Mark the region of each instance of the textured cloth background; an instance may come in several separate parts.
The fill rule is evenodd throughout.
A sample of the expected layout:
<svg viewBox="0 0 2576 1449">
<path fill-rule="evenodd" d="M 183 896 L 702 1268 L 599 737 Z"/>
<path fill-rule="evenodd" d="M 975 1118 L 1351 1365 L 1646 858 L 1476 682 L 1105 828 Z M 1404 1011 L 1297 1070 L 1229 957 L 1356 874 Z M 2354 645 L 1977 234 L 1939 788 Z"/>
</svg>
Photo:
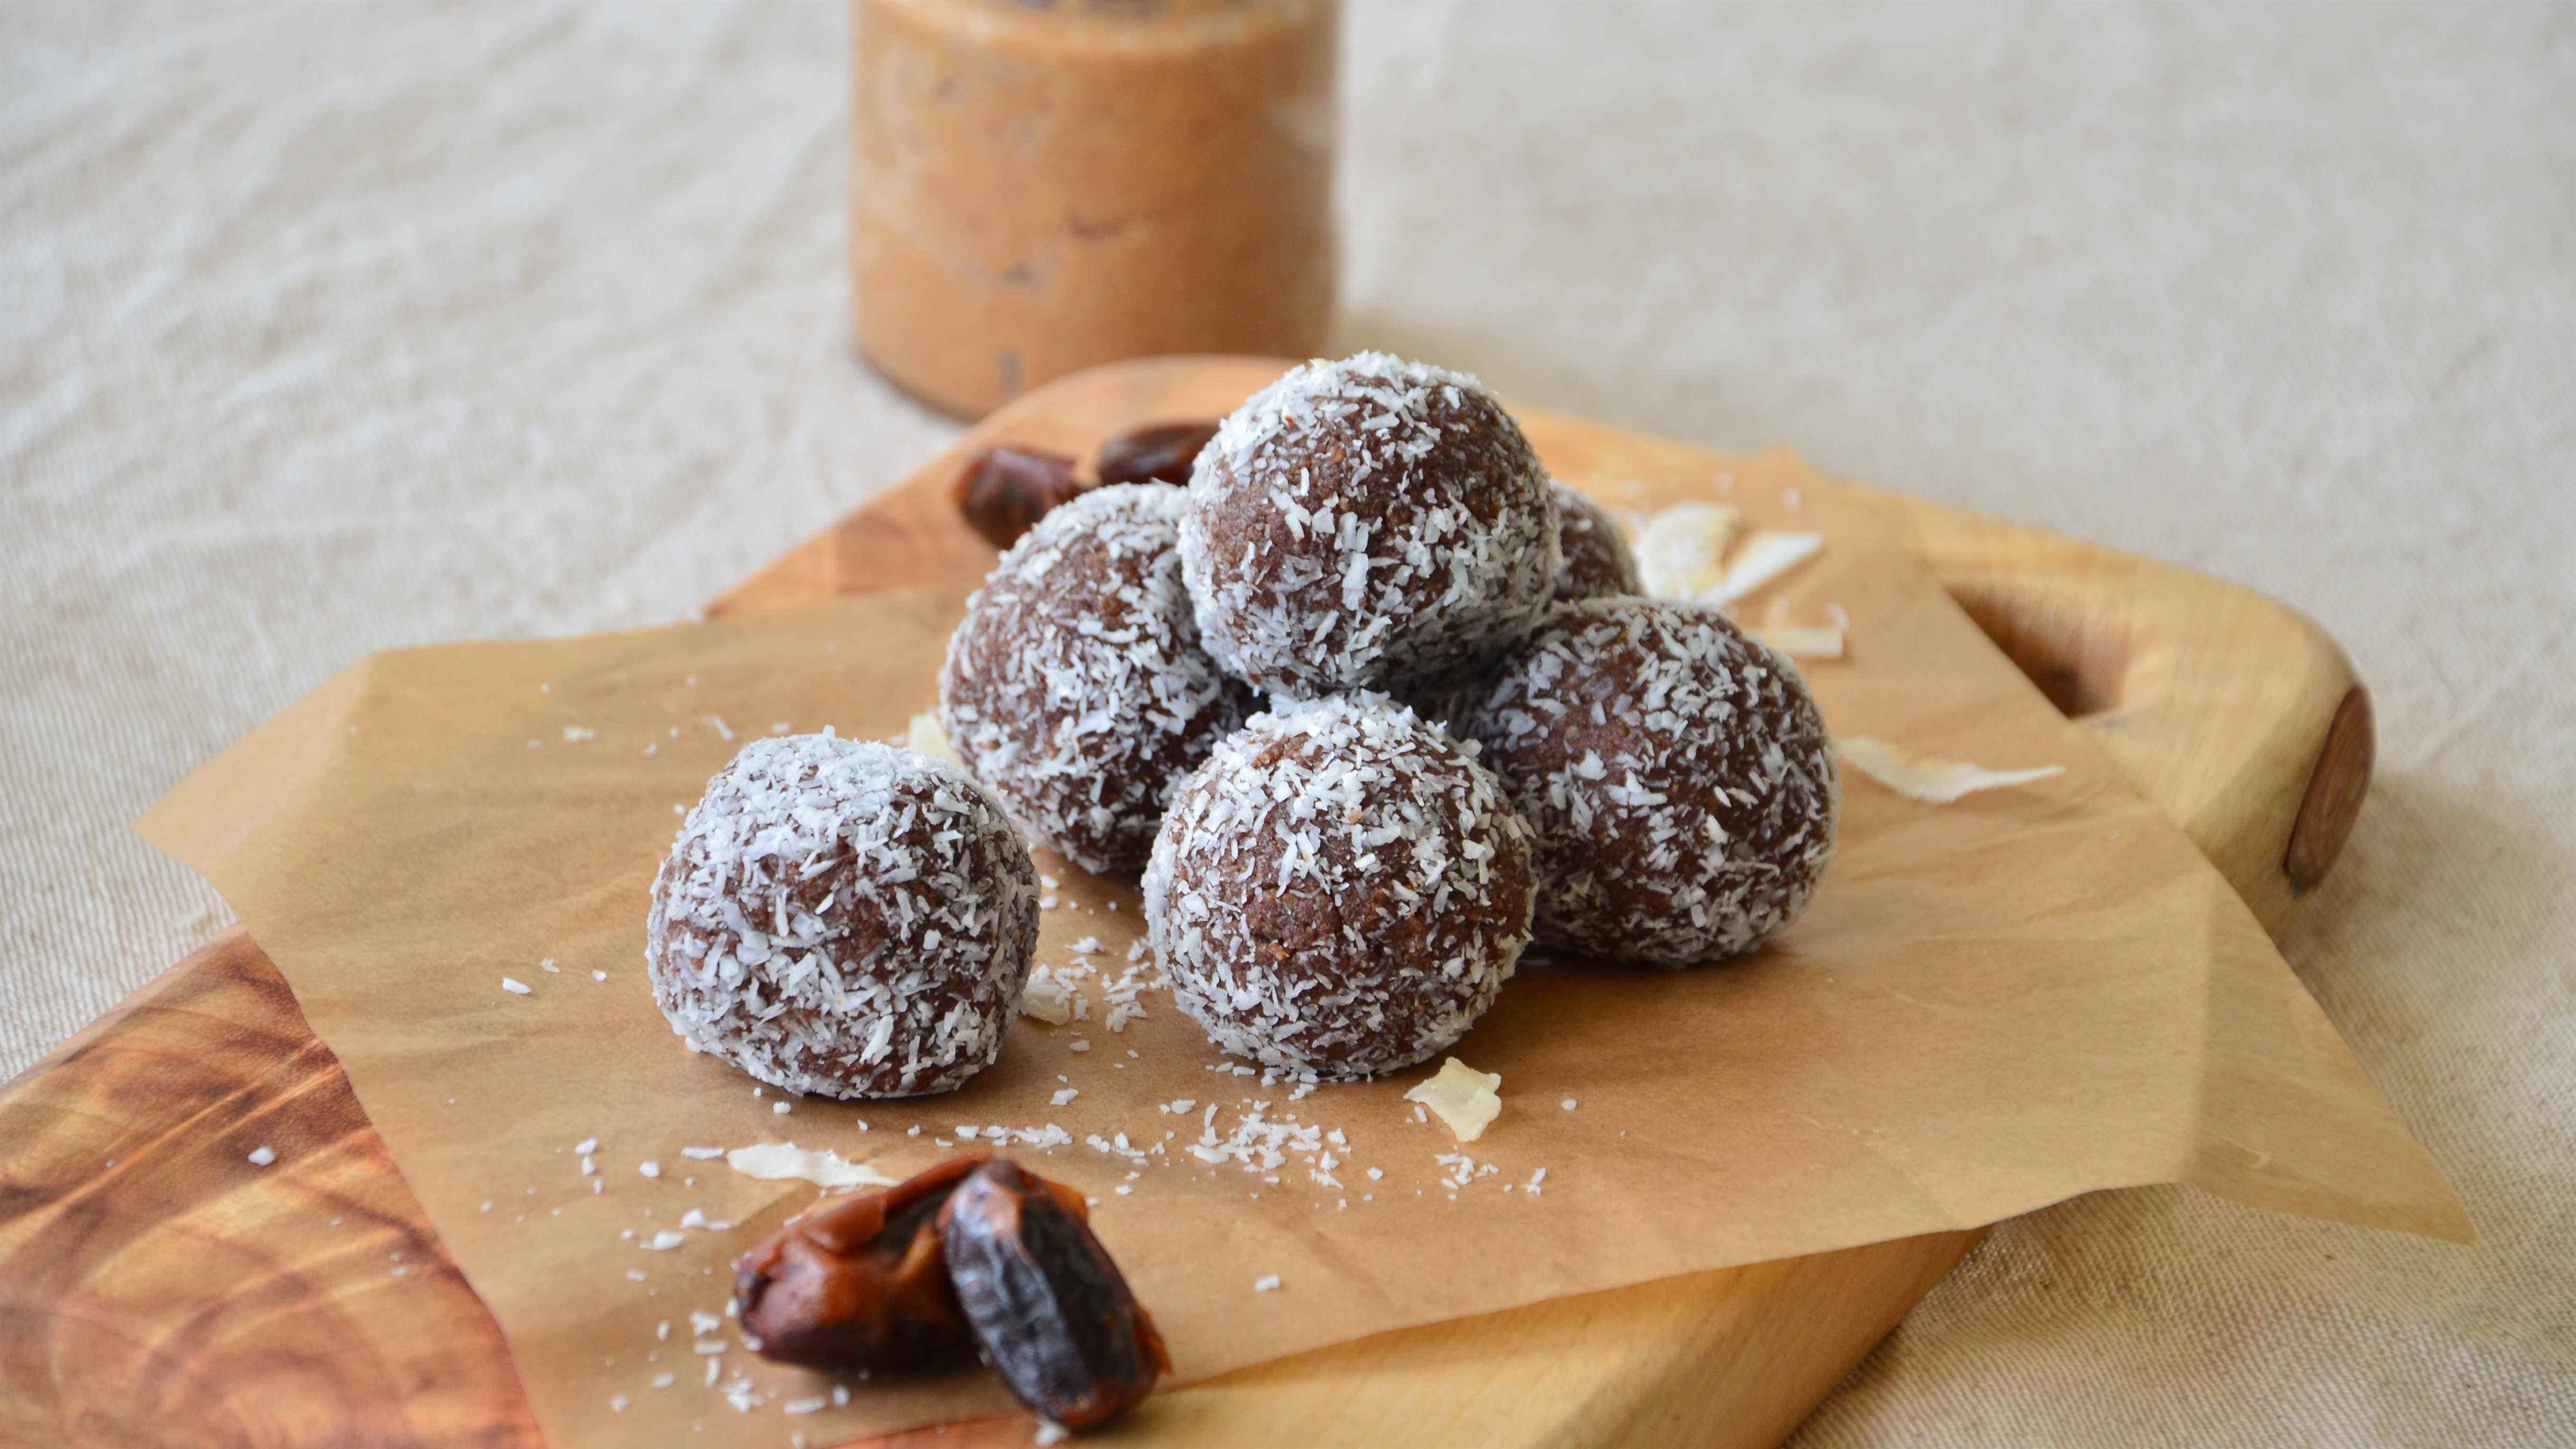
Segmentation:
<svg viewBox="0 0 2576 1449">
<path fill-rule="evenodd" d="M 2175 1189 L 2096 1196 L 2006 1225 L 1823 1408 L 1805 1444 L 2490 1444 L 2576 1441 L 2576 796 L 2576 639 L 2576 7 L 1733 7 L 1362 3 L 1348 24 L 1345 344 L 1383 345 L 1477 370 L 1516 398 L 1733 449 L 1794 442 L 1825 468 L 2178 561 L 2276 593 L 2328 623 L 2378 694 L 2382 775 L 2341 867 L 2284 945 L 2380 1084 L 2452 1175 L 2487 1240 L 2471 1251 L 2262 1214 Z M 954 432 L 859 369 L 843 332 L 844 13 L 837 5 L 262 9 L 0 6 L 0 1071 L 20 1068 L 219 927 L 219 901 L 124 830 L 179 775 L 360 654 L 390 645 L 667 622 L 868 496 Z"/>
</svg>

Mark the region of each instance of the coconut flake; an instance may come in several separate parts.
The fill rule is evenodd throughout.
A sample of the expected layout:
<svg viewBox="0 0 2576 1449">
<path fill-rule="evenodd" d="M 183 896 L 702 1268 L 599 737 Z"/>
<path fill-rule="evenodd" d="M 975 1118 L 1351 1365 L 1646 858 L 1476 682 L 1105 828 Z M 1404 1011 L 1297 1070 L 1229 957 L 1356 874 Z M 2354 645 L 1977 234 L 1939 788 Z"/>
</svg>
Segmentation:
<svg viewBox="0 0 2576 1449">
<path fill-rule="evenodd" d="M 246 1159 L 252 1166 L 265 1167 L 273 1164 L 279 1156 L 273 1146 L 263 1144 L 246 1155 Z"/>
<path fill-rule="evenodd" d="M 1033 974 L 1022 991 L 1018 1008 L 1021 1014 L 1046 1023 L 1060 1025 L 1073 1019 L 1074 995 L 1071 989 L 1042 968 Z"/>
<path fill-rule="evenodd" d="M 897 1181 L 865 1163 L 849 1163 L 830 1150 L 805 1150 L 791 1143 L 766 1143 L 734 1149 L 726 1154 L 727 1164 L 738 1173 L 760 1180 L 800 1179 L 828 1188 L 896 1185 Z"/>
<path fill-rule="evenodd" d="M 1661 597 L 1697 600 L 1720 588 L 1726 576 L 1725 558 L 1739 530 L 1740 512 L 1729 505 L 1694 501 L 1671 505 L 1647 520 L 1637 540 L 1636 551 L 1642 579 L 1648 592 Z"/>
<path fill-rule="evenodd" d="M 1792 658 L 1841 659 L 1845 652 L 1845 630 L 1834 626 L 1782 626 L 1753 631 L 1756 638 L 1773 649 Z"/>
<path fill-rule="evenodd" d="M 1995 770 L 1965 762 L 1943 761 L 1917 756 L 1897 746 L 1869 737 L 1850 736 L 1839 739 L 1835 747 L 1843 760 L 1878 783 L 1908 798 L 1935 804 L 1949 804 L 1973 792 L 2023 784 L 2065 773 L 2063 765 L 2014 770 Z"/>
<path fill-rule="evenodd" d="M 915 714 L 910 720 L 903 744 L 908 750 L 935 760 L 962 766 L 962 761 L 954 749 L 935 711 Z"/>
<path fill-rule="evenodd" d="M 1459 1142 L 1475 1141 L 1499 1114 L 1502 1106 L 1498 1092 L 1501 1076 L 1473 1070 L 1455 1057 L 1448 1057 L 1440 1071 L 1405 1093 L 1405 1099 L 1425 1105 L 1445 1123 Z"/>
<path fill-rule="evenodd" d="M 524 982 L 506 976 L 501 979 L 501 986 L 507 992 L 518 995 L 527 995 L 532 993 L 532 988 Z"/>
<path fill-rule="evenodd" d="M 1706 602 L 1723 606 L 1744 597 L 1778 579 L 1816 555 L 1823 547 L 1823 537 L 1816 534 L 1759 530 L 1747 537 L 1715 589 L 1700 597 Z"/>
</svg>

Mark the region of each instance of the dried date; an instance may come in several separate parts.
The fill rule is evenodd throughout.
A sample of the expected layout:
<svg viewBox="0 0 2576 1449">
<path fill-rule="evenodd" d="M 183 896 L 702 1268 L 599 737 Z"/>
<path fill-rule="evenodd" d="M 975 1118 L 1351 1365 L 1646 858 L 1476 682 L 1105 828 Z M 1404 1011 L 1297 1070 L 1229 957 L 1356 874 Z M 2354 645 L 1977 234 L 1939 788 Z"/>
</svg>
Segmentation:
<svg viewBox="0 0 2576 1449">
<path fill-rule="evenodd" d="M 1077 1431 L 1102 1424 L 1143 1399 L 1171 1364 L 1162 1338 L 1105 1249 L 1090 1230 L 1082 1197 L 1001 1159 L 974 1169 L 950 1194 L 938 1220 L 959 1304 L 987 1358 L 1021 1402 L 1048 1419 Z"/>
<path fill-rule="evenodd" d="M 956 502 L 967 522 L 996 548 L 1007 549 L 1049 511 L 1085 491 L 1085 486 L 1075 475 L 1075 461 L 1071 457 L 1011 446 L 996 446 L 977 456 L 960 476 L 953 490 Z"/>
<path fill-rule="evenodd" d="M 950 1280 L 938 1217 L 959 1183 L 991 1159 L 974 1154 L 945 1162 L 881 1193 L 847 1200 L 790 1224 L 738 1263 L 736 1293 L 742 1327 L 760 1341 L 760 1356 L 785 1363 L 830 1370 L 911 1370 L 970 1362 L 976 1345 Z"/>
<path fill-rule="evenodd" d="M 1196 457 L 1220 427 L 1216 421 L 1195 421 L 1154 425 L 1132 431 L 1102 445 L 1095 471 L 1102 484 L 1159 482 L 1180 485 L 1188 484 Z"/>
</svg>

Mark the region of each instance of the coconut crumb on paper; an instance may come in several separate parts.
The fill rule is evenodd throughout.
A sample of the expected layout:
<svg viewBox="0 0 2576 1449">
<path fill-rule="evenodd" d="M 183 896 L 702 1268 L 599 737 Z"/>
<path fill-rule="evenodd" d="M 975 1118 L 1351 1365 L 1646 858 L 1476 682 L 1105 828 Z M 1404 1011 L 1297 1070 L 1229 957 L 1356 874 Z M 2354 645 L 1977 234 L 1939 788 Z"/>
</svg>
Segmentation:
<svg viewBox="0 0 2576 1449">
<path fill-rule="evenodd" d="M 1720 587 L 1726 576 L 1725 559 L 1740 526 L 1740 511 L 1728 505 L 1694 501 L 1671 505 L 1649 518 L 1639 531 L 1635 547 L 1642 580 L 1650 594 L 1668 598 L 1699 599 Z"/>
<path fill-rule="evenodd" d="M 1832 626 L 1782 626 L 1753 631 L 1756 638 L 1769 647 L 1793 659 L 1842 659 L 1845 653 L 1845 630 Z"/>
<path fill-rule="evenodd" d="M 1258 1278 L 1253 1286 L 1255 1292 L 1264 1293 L 1279 1290 L 1282 1281 L 1279 1275 L 1273 1274 Z"/>
<path fill-rule="evenodd" d="M 247 1154 L 245 1159 L 253 1166 L 264 1167 L 274 1164 L 278 1156 L 273 1146 L 263 1144 Z"/>
<path fill-rule="evenodd" d="M 760 1180 L 801 1179 L 826 1188 L 897 1185 L 897 1181 L 865 1163 L 849 1163 L 830 1150 L 801 1149 L 792 1143 L 765 1143 L 730 1150 L 724 1160 L 738 1173 Z"/>
<path fill-rule="evenodd" d="M 1948 804 L 1977 791 L 2014 786 L 2063 774 L 2063 765 L 2014 770 L 1996 770 L 1969 763 L 1928 759 L 1878 739 L 1853 735 L 1836 741 L 1837 752 L 1846 763 L 1894 792 L 1925 803 Z"/>
<path fill-rule="evenodd" d="M 1021 1014 L 1051 1025 L 1065 1024 L 1073 1018 L 1075 995 L 1071 988 L 1057 978 L 1049 968 L 1041 967 L 1031 974 L 1023 989 L 1018 1008 Z"/>
<path fill-rule="evenodd" d="M 506 976 L 501 979 L 502 989 L 512 994 L 521 995 L 527 995 L 532 993 L 532 988 L 524 982 Z"/>
<path fill-rule="evenodd" d="M 1458 1142 L 1476 1141 L 1498 1115 L 1502 1105 L 1499 1097 L 1500 1075 L 1475 1071 L 1453 1056 L 1448 1058 L 1439 1072 L 1406 1092 L 1405 1099 L 1428 1107 L 1448 1127 Z"/>
</svg>

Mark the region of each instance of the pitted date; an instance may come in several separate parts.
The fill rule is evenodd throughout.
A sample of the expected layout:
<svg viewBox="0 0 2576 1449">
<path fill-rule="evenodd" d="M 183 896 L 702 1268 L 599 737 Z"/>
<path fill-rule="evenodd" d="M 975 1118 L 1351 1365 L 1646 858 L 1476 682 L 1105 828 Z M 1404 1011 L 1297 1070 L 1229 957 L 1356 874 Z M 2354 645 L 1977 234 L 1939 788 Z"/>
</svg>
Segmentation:
<svg viewBox="0 0 2576 1449">
<path fill-rule="evenodd" d="M 1075 475 L 1075 459 L 1028 448 L 997 446 L 977 456 L 960 476 L 954 488 L 955 500 L 968 523 L 997 548 L 1006 549 L 1048 512 L 1084 492 L 1086 486 Z"/>
<path fill-rule="evenodd" d="M 950 1194 L 938 1218 L 957 1299 L 987 1359 L 1026 1406 L 1058 1424 L 1078 1431 L 1102 1424 L 1143 1399 L 1171 1364 L 1162 1337 L 1089 1227 L 1081 1196 L 996 1159 L 976 1168 Z"/>
<path fill-rule="evenodd" d="M 976 1344 L 949 1278 L 938 1217 L 958 1184 L 991 1159 L 974 1154 L 945 1162 L 881 1193 L 849 1199 L 789 1225 L 738 1263 L 736 1293 L 742 1326 L 760 1342 L 760 1356 L 784 1363 L 831 1370 L 911 1370 L 972 1362 Z"/>
<path fill-rule="evenodd" d="M 1137 429 L 1103 444 L 1095 470 L 1102 484 L 1159 482 L 1180 485 L 1188 484 L 1196 456 L 1217 431 L 1219 424 L 1213 420 L 1160 424 Z"/>
</svg>

